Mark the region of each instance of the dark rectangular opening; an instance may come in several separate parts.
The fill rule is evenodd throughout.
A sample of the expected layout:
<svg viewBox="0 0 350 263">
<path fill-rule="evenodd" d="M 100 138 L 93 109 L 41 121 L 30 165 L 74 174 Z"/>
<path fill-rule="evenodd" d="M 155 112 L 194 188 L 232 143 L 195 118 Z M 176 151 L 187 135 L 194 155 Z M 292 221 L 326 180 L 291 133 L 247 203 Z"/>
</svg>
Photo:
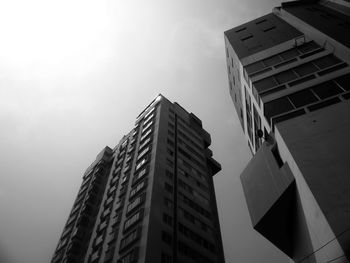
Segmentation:
<svg viewBox="0 0 350 263">
<path fill-rule="evenodd" d="M 307 76 L 296 80 L 289 83 L 287 84 L 290 86 L 294 86 L 299 84 L 310 80 L 315 78 L 314 74 Z"/>
<path fill-rule="evenodd" d="M 272 125 L 274 125 L 280 122 L 297 117 L 302 115 L 305 114 L 305 110 L 304 109 L 301 109 L 291 112 L 285 114 L 274 118 L 272 120 Z"/>
<path fill-rule="evenodd" d="M 345 63 L 342 63 L 338 65 L 332 67 L 318 72 L 317 74 L 320 76 L 326 75 L 327 74 L 338 70 L 343 68 L 347 67 L 347 63 L 343 62 Z"/>
<path fill-rule="evenodd" d="M 318 103 L 314 105 L 308 107 L 308 108 L 310 111 L 314 111 L 331 105 L 335 104 L 341 101 L 338 97 L 334 97 L 336 98 L 329 99 Z"/>
<path fill-rule="evenodd" d="M 266 91 L 259 94 L 260 96 L 264 96 L 280 91 L 286 89 L 286 86 L 285 85 L 281 85 L 281 86 L 276 87 L 272 89 Z"/>
</svg>

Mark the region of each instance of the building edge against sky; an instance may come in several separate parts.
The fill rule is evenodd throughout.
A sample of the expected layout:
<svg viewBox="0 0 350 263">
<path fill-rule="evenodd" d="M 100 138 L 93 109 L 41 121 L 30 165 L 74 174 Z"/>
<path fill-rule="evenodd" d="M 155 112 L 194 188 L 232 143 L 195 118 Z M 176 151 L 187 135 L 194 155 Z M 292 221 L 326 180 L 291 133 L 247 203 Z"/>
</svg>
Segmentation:
<svg viewBox="0 0 350 263">
<path fill-rule="evenodd" d="M 137 118 L 134 128 L 113 149 L 106 147 L 97 155 L 96 159 L 87 169 L 83 177 L 83 181 L 59 241 L 51 262 L 106 262 L 131 263 L 158 262 L 162 263 L 181 262 L 201 262 L 214 263 L 225 262 L 212 176 L 221 170 L 220 164 L 213 159 L 211 150 L 208 148 L 211 143 L 210 135 L 202 128 L 202 123 L 193 113 L 189 113 L 177 103 L 172 103 L 163 96 L 159 94 Z"/>
<path fill-rule="evenodd" d="M 282 3 L 281 7 L 274 8 L 272 13 L 228 30 L 224 32 L 229 83 L 229 92 L 253 157 L 241 175 L 242 184 L 253 227 L 295 262 L 349 262 L 350 258 L 350 166 L 348 154 L 350 147 L 349 135 L 350 131 L 350 66 L 350 2 L 345 0 L 323 1 L 309 0 Z"/>
</svg>

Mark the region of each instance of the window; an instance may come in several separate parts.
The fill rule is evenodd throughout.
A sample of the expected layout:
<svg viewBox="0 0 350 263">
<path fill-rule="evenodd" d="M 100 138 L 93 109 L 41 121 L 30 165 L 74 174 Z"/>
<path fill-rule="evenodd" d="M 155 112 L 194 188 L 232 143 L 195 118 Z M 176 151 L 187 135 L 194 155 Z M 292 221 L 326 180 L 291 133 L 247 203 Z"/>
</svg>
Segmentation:
<svg viewBox="0 0 350 263">
<path fill-rule="evenodd" d="M 151 128 L 151 126 L 153 123 L 153 121 L 150 121 L 147 125 L 143 127 L 142 132 L 142 133 L 146 131 L 150 126 Z"/>
<path fill-rule="evenodd" d="M 165 185 L 165 190 L 169 192 L 169 193 L 173 193 L 173 188 L 170 184 L 166 183 L 165 183 L 164 187 Z"/>
<path fill-rule="evenodd" d="M 332 55 L 328 55 L 323 57 L 322 57 L 318 59 L 311 61 L 315 64 L 321 69 L 323 69 L 339 63 L 342 62 L 339 59 Z"/>
<path fill-rule="evenodd" d="M 260 61 L 253 63 L 246 66 L 245 68 L 248 73 L 249 74 L 259 71 L 265 68 L 264 63 L 263 65 L 261 61 Z"/>
<path fill-rule="evenodd" d="M 279 73 L 275 75 L 274 76 L 278 83 L 281 84 L 288 82 L 297 78 L 296 74 L 291 70 L 286 70 L 288 71 L 284 71 Z"/>
<path fill-rule="evenodd" d="M 279 54 L 282 58 L 284 61 L 285 59 L 285 61 L 296 57 L 299 56 L 299 53 L 297 49 L 295 48 L 291 48 L 293 49 L 290 49 Z"/>
<path fill-rule="evenodd" d="M 245 41 L 249 39 L 253 38 L 253 35 L 249 33 L 249 34 L 246 35 L 241 38 L 241 41 Z"/>
<path fill-rule="evenodd" d="M 165 174 L 167 178 L 172 179 L 173 179 L 173 175 L 172 172 L 171 172 L 168 170 L 166 170 Z"/>
<path fill-rule="evenodd" d="M 215 248 L 214 244 L 213 244 L 204 238 L 200 235 L 188 228 L 184 225 L 180 223 L 179 224 L 179 232 L 183 234 L 186 237 L 190 239 L 210 251 L 215 252 Z"/>
<path fill-rule="evenodd" d="M 140 152 L 139 153 L 137 159 L 138 160 L 144 156 L 150 149 L 149 145 L 148 147 L 147 147 L 143 150 Z"/>
<path fill-rule="evenodd" d="M 195 218 L 192 214 L 181 208 L 180 209 L 182 212 L 185 219 L 194 224 L 195 222 Z"/>
<path fill-rule="evenodd" d="M 346 74 L 348 75 L 344 75 L 334 80 L 339 84 L 337 85 L 339 85 L 345 90 L 349 91 L 350 89 L 350 74 Z"/>
<path fill-rule="evenodd" d="M 325 82 L 316 86 L 312 87 L 312 90 L 322 99 L 324 99 L 338 94 L 343 92 L 343 90 L 332 81 L 328 81 L 326 82 Z"/>
<path fill-rule="evenodd" d="M 272 116 L 278 115 L 289 111 L 294 109 L 293 105 L 290 102 L 287 97 L 283 97 L 278 99 L 265 103 L 264 113 L 268 121 L 269 121 Z"/>
<path fill-rule="evenodd" d="M 282 62 L 282 59 L 277 55 L 273 56 L 272 56 L 263 60 L 263 63 L 267 66 L 272 66 L 281 62 Z"/>
<path fill-rule="evenodd" d="M 306 53 L 308 52 L 316 49 L 320 46 L 313 41 L 310 42 L 308 42 L 300 46 L 298 46 L 298 50 L 302 52 L 302 53 Z"/>
<path fill-rule="evenodd" d="M 129 213 L 135 209 L 137 207 L 144 201 L 145 197 L 145 195 L 142 195 L 138 197 L 130 203 L 128 204 L 126 213 L 128 214 Z"/>
<path fill-rule="evenodd" d="M 306 63 L 292 69 L 300 76 L 304 76 L 315 72 L 318 70 L 315 65 L 310 62 L 308 63 Z"/>
<path fill-rule="evenodd" d="M 141 149 L 145 146 L 150 142 L 151 138 L 148 137 L 148 138 L 143 141 L 141 145 L 140 143 L 139 149 Z"/>
<path fill-rule="evenodd" d="M 166 162 L 169 167 L 173 167 L 173 161 L 168 158 L 167 157 Z"/>
<path fill-rule="evenodd" d="M 154 116 L 153 114 L 148 117 L 147 118 L 146 120 L 145 118 L 143 125 L 147 124 Z"/>
<path fill-rule="evenodd" d="M 173 132 L 170 130 L 168 130 L 168 132 L 169 136 L 173 138 L 175 136 L 174 132 Z"/>
<path fill-rule="evenodd" d="M 174 142 L 172 140 L 168 139 L 167 138 L 167 142 L 170 146 L 174 146 Z"/>
<path fill-rule="evenodd" d="M 172 257 L 170 255 L 166 254 L 163 252 L 162 251 L 161 258 L 161 263 L 172 263 Z"/>
<path fill-rule="evenodd" d="M 139 211 L 130 217 L 129 219 L 125 221 L 124 226 L 124 231 L 125 231 L 132 226 L 138 222 L 142 217 L 142 212 L 141 210 Z"/>
<path fill-rule="evenodd" d="M 180 179 L 178 179 L 178 183 L 179 187 L 180 187 L 188 192 L 188 193 L 193 194 L 193 188 L 191 187 L 182 180 Z"/>
<path fill-rule="evenodd" d="M 318 100 L 314 94 L 308 89 L 297 92 L 288 96 L 289 98 L 295 106 L 296 108 L 301 107 L 306 105 L 317 101 Z"/>
<path fill-rule="evenodd" d="M 141 143 L 152 131 L 152 129 L 150 129 L 145 133 L 144 133 L 140 139 Z"/>
<path fill-rule="evenodd" d="M 190 199 L 180 192 L 179 191 L 178 197 L 179 195 L 179 200 L 186 204 L 193 209 L 202 215 L 208 218 L 209 220 L 211 217 L 211 213 L 205 209 L 200 205 Z"/>
<path fill-rule="evenodd" d="M 134 175 L 133 182 L 134 183 L 138 180 L 142 178 L 146 175 L 147 171 L 147 168 L 145 168 L 141 170 L 138 174 Z"/>
<path fill-rule="evenodd" d="M 147 162 L 147 158 L 146 157 L 144 158 L 136 164 L 136 166 L 135 170 L 137 170 L 141 167 Z"/>
<path fill-rule="evenodd" d="M 258 24 L 256 25 L 261 24 L 268 21 L 266 19 L 262 19 L 262 20 L 256 22 L 255 24 Z"/>
<path fill-rule="evenodd" d="M 166 207 L 171 209 L 172 207 L 172 203 L 173 203 L 170 199 L 166 198 L 164 198 L 164 204 Z"/>
<path fill-rule="evenodd" d="M 172 217 L 165 213 L 163 213 L 163 222 L 168 225 L 171 226 L 172 226 Z"/>
<path fill-rule="evenodd" d="M 151 108 L 147 114 L 145 114 L 144 118 L 146 118 L 151 114 L 152 114 L 155 109 L 153 106 L 152 110 Z"/>
<path fill-rule="evenodd" d="M 170 123 L 168 123 L 169 128 L 172 130 L 176 129 L 175 128 L 174 124 Z"/>
<path fill-rule="evenodd" d="M 266 32 L 270 31 L 276 28 L 276 26 L 270 26 L 265 28 L 264 27 L 263 31 Z"/>
<path fill-rule="evenodd" d="M 125 184 L 127 182 L 128 178 L 128 174 L 126 175 L 125 175 L 122 177 L 121 184 Z"/>
<path fill-rule="evenodd" d="M 246 27 L 244 27 L 239 29 L 238 29 L 234 32 L 238 33 L 243 31 L 246 30 Z"/>
<path fill-rule="evenodd" d="M 131 189 L 130 194 L 130 198 L 131 198 L 141 191 L 144 187 L 145 189 L 146 183 L 145 181 L 147 180 L 143 180 L 143 181 L 139 183 L 134 187 Z"/>
<path fill-rule="evenodd" d="M 137 262 L 138 256 L 137 250 L 135 249 L 134 249 L 127 254 L 118 260 L 117 263 L 132 263 Z"/>
<path fill-rule="evenodd" d="M 162 241 L 167 244 L 171 246 L 172 242 L 172 236 L 168 233 L 164 231 L 162 231 Z"/>
<path fill-rule="evenodd" d="M 173 156 L 174 154 L 174 152 L 170 149 L 168 147 L 167 152 L 170 156 Z"/>
<path fill-rule="evenodd" d="M 138 228 L 134 230 L 122 239 L 121 238 L 120 245 L 120 251 L 124 250 L 127 247 L 139 238 L 140 234 L 140 228 Z"/>
<path fill-rule="evenodd" d="M 268 77 L 261 80 L 257 81 L 253 83 L 254 86 L 258 92 L 259 93 L 263 91 L 267 90 L 276 86 L 277 84 L 274 78 L 272 77 Z"/>
</svg>

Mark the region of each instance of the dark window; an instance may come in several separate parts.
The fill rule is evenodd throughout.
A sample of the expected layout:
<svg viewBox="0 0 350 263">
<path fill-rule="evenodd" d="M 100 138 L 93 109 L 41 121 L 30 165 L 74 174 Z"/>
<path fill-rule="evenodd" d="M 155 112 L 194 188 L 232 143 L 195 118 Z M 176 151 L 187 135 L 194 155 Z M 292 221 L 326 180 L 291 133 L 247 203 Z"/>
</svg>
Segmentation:
<svg viewBox="0 0 350 263">
<path fill-rule="evenodd" d="M 241 38 L 241 41 L 245 41 L 254 37 L 253 36 L 252 34 L 249 34 Z"/>
<path fill-rule="evenodd" d="M 238 33 L 243 31 L 246 30 L 246 27 L 244 27 L 239 29 L 238 29 L 234 32 Z"/>
<path fill-rule="evenodd" d="M 118 260 L 118 263 L 132 263 L 137 262 L 138 258 L 138 254 L 136 249 L 134 249 L 127 254 Z"/>
<path fill-rule="evenodd" d="M 315 76 L 313 73 L 312 75 L 308 75 L 304 77 L 297 79 L 288 83 L 289 86 L 291 87 L 310 80 L 315 78 Z"/>
<path fill-rule="evenodd" d="M 173 161 L 168 158 L 166 159 L 167 165 L 170 165 L 168 166 L 173 167 Z"/>
<path fill-rule="evenodd" d="M 171 146 L 174 146 L 174 142 L 169 139 L 167 139 L 167 143 Z"/>
<path fill-rule="evenodd" d="M 169 245 L 173 244 L 172 243 L 172 236 L 168 233 L 164 231 L 162 231 L 162 241 Z"/>
<path fill-rule="evenodd" d="M 291 119 L 302 115 L 305 114 L 305 110 L 304 109 L 300 109 L 298 110 L 292 111 L 288 113 L 286 113 L 278 117 L 274 117 L 272 120 L 272 125 L 277 124 L 275 123 L 283 122 L 283 121 Z"/>
<path fill-rule="evenodd" d="M 335 80 L 343 89 L 349 91 L 350 89 L 350 74 L 346 74 L 348 75 L 344 75 L 336 79 Z"/>
<path fill-rule="evenodd" d="M 166 169 L 166 174 L 165 172 L 166 177 L 169 177 L 167 178 L 172 179 L 173 177 L 173 176 L 172 172 L 171 172 L 167 170 Z"/>
<path fill-rule="evenodd" d="M 288 71 L 284 71 L 279 73 L 274 76 L 278 83 L 281 84 L 291 81 L 297 78 L 296 74 L 291 70 L 286 70 Z"/>
<path fill-rule="evenodd" d="M 173 187 L 167 183 L 165 183 L 165 190 L 169 192 L 169 193 L 173 193 Z"/>
<path fill-rule="evenodd" d="M 256 62 L 246 66 L 245 68 L 248 73 L 248 74 L 256 72 L 261 70 L 264 69 L 265 66 L 260 62 L 262 61 L 257 61 L 259 62 Z"/>
<path fill-rule="evenodd" d="M 273 116 L 281 114 L 285 112 L 287 112 L 294 109 L 293 105 L 290 102 L 287 97 L 283 97 L 269 102 L 265 104 L 264 109 L 264 113 L 268 120 Z"/>
<path fill-rule="evenodd" d="M 277 55 L 273 56 L 272 56 L 263 60 L 263 63 L 267 66 L 272 66 L 281 62 L 282 62 L 282 59 Z"/>
<path fill-rule="evenodd" d="M 174 154 L 174 152 L 170 149 L 168 147 L 167 151 L 170 156 L 173 156 Z"/>
<path fill-rule="evenodd" d="M 306 105 L 317 101 L 318 100 L 314 94 L 308 89 L 307 90 L 303 90 L 290 95 L 289 96 L 290 99 L 295 106 L 296 108 L 301 107 Z"/>
<path fill-rule="evenodd" d="M 134 230 L 123 238 L 120 243 L 120 250 L 122 250 L 129 246 L 131 244 L 140 237 L 140 233 L 139 229 L 136 229 Z"/>
<path fill-rule="evenodd" d="M 289 50 L 288 50 L 279 54 L 283 59 L 283 60 L 287 60 L 297 57 L 299 54 L 298 50 L 294 48 Z"/>
<path fill-rule="evenodd" d="M 271 26 L 262 30 L 265 32 L 267 32 L 272 30 L 276 28 L 276 26 Z"/>
<path fill-rule="evenodd" d="M 172 208 L 172 201 L 170 199 L 166 198 L 164 198 L 164 205 L 169 208 Z"/>
<path fill-rule="evenodd" d="M 325 100 L 313 105 L 312 105 L 307 108 L 311 111 L 314 111 L 322 108 L 327 107 L 334 104 L 341 102 L 341 100 L 337 97 L 336 97 L 329 99 Z"/>
<path fill-rule="evenodd" d="M 256 22 L 257 26 L 259 24 L 265 23 L 263 22 L 267 22 L 267 20 L 266 19 L 262 19 L 262 20 Z"/>
<path fill-rule="evenodd" d="M 306 43 L 298 47 L 298 50 L 302 52 L 302 53 L 306 53 L 315 49 L 319 48 L 319 45 L 312 41 L 307 43 Z"/>
<path fill-rule="evenodd" d="M 302 76 L 310 74 L 316 72 L 318 69 L 310 62 L 308 63 L 306 63 L 292 69 L 300 76 Z"/>
<path fill-rule="evenodd" d="M 165 213 L 163 213 L 163 222 L 170 226 L 172 226 L 172 217 Z"/>
<path fill-rule="evenodd" d="M 329 55 L 322 57 L 313 61 L 311 61 L 319 67 L 319 68 L 323 69 L 339 63 L 340 62 L 342 62 L 339 59 L 332 55 Z"/>
<path fill-rule="evenodd" d="M 172 257 L 169 255 L 162 252 L 161 257 L 161 263 L 172 263 Z"/>
<path fill-rule="evenodd" d="M 253 83 L 254 86 L 258 92 L 259 94 L 262 90 L 263 91 L 267 90 L 276 86 L 277 84 L 274 78 L 272 77 L 268 77 L 261 80 L 257 81 Z"/>
<path fill-rule="evenodd" d="M 338 94 L 343 92 L 343 90 L 332 81 L 328 81 L 313 87 L 312 88 L 313 91 L 322 99 L 324 99 Z"/>
<path fill-rule="evenodd" d="M 278 64 L 273 67 L 278 68 L 279 68 L 283 66 L 287 65 L 296 61 L 298 60 L 295 58 L 293 59 L 291 59 Z"/>
</svg>

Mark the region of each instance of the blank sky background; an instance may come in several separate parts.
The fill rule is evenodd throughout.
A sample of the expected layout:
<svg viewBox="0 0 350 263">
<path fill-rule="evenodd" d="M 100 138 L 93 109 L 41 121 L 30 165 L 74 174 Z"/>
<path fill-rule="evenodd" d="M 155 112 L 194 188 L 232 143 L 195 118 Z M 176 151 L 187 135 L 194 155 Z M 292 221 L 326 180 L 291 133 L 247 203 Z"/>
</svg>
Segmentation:
<svg viewBox="0 0 350 263">
<path fill-rule="evenodd" d="M 104 146 L 114 147 L 121 137 L 132 129 L 136 117 L 159 92 L 201 118 L 204 128 L 211 134 L 213 155 L 222 165 L 222 171 L 214 178 L 226 259 L 226 263 L 274 263 L 287 262 L 286 257 L 252 229 L 240 182 L 239 175 L 249 160 L 250 154 L 229 95 L 223 32 L 228 29 L 270 12 L 281 1 L 263 0 L 211 0 L 151 0 L 145 1 L 71 0 L 53 1 L 41 0 L 24 1 L 12 0 L 0 4 L 0 228 L 0 263 L 46 263 L 50 260 L 80 185 L 83 173 Z"/>
</svg>

